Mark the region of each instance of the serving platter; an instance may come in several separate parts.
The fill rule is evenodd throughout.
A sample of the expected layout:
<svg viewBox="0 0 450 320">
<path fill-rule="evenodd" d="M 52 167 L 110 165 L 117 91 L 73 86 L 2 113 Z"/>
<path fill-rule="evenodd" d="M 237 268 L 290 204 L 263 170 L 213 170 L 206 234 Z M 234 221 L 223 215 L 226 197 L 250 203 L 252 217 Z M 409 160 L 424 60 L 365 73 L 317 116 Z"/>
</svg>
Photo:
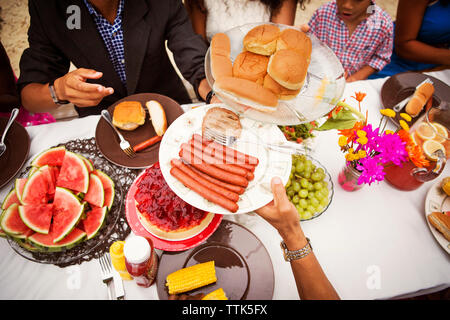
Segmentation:
<svg viewBox="0 0 450 320">
<path fill-rule="evenodd" d="M 215 80 L 211 71 L 211 62 L 210 47 L 205 55 L 205 70 L 207 81 L 222 101 L 239 113 L 247 117 L 258 121 L 280 125 L 295 125 L 310 122 L 320 118 L 330 112 L 342 96 L 346 83 L 344 75 L 344 70 L 339 60 L 332 50 L 310 32 L 306 33 L 310 37 L 312 44 L 312 48 L 311 59 L 304 85 L 297 97 L 291 100 L 279 100 L 276 111 L 271 113 L 259 111 L 251 107 L 254 103 L 248 100 L 229 95 L 218 88 L 214 86 Z M 232 63 L 236 59 L 237 55 L 243 51 L 243 40 L 246 34 L 253 28 L 261 24 L 259 23 L 250 23 L 230 29 L 224 33 L 230 38 L 231 48 L 231 57 Z M 296 28 L 290 26 L 278 24 L 274 24 L 282 30 L 289 28 Z M 300 115 L 300 119 L 294 114 L 293 109 Z"/>
<path fill-rule="evenodd" d="M 271 179 L 276 176 L 280 177 L 284 184 L 288 181 L 291 168 L 292 159 L 290 154 L 266 149 L 257 142 L 276 143 L 281 143 L 286 141 L 284 136 L 275 124 L 261 123 L 245 117 L 241 117 L 242 132 L 241 137 L 242 141 L 238 141 L 232 148 L 244 153 L 257 157 L 260 161 L 254 172 L 254 178 L 249 184 L 237 203 L 239 207 L 238 211 L 234 213 L 208 201 L 198 194 L 186 187 L 170 174 L 171 160 L 179 157 L 180 146 L 191 138 L 194 133 L 202 134 L 202 121 L 205 114 L 212 107 L 230 108 L 221 103 L 202 106 L 185 113 L 173 122 L 164 135 L 160 145 L 159 160 L 163 176 L 170 188 L 182 199 L 191 205 L 204 211 L 221 214 L 237 214 L 252 212 L 273 200 L 273 195 L 270 188 Z"/>
</svg>

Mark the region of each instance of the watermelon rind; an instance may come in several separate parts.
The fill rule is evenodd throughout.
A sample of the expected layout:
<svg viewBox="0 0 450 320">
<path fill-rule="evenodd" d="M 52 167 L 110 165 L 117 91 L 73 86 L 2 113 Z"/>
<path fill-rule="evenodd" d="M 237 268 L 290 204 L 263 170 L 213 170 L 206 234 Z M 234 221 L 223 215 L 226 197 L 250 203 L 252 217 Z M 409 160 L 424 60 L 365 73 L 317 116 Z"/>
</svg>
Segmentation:
<svg viewBox="0 0 450 320">
<path fill-rule="evenodd" d="M 25 185 L 28 180 L 28 178 L 19 178 L 15 180 L 15 187 L 14 189 L 18 200 L 21 202 L 22 194 L 23 194 L 23 190 Z"/>
<path fill-rule="evenodd" d="M 39 171 L 39 167 L 35 167 L 33 166 L 28 173 L 28 177 L 31 177 L 38 169 Z"/>
<path fill-rule="evenodd" d="M 31 242 L 35 246 L 44 250 L 48 252 L 57 252 L 63 250 L 67 250 L 72 248 L 77 245 L 85 239 L 86 233 L 78 228 L 74 228 L 67 236 L 66 239 L 61 240 L 57 243 L 54 243 L 53 239 L 51 234 L 45 235 L 36 233 L 29 237 L 27 240 Z"/>
<path fill-rule="evenodd" d="M 85 205 L 81 204 L 79 199 L 68 189 L 60 187 L 56 187 L 54 205 L 54 214 L 53 218 L 52 227 L 54 226 L 55 222 L 58 218 L 58 214 L 61 214 L 61 212 L 58 212 L 58 208 L 55 200 L 59 197 L 59 194 L 64 194 L 70 198 L 65 201 L 65 205 L 69 203 L 71 198 L 73 202 L 72 205 L 75 205 L 75 212 L 73 213 L 74 217 L 65 227 L 60 233 L 60 234 L 53 239 L 54 243 L 60 241 L 69 234 L 79 221 L 85 209 Z"/>
<path fill-rule="evenodd" d="M 56 152 L 60 152 L 61 150 L 65 150 L 65 147 L 63 146 L 59 147 L 56 147 L 48 149 L 43 151 L 35 157 L 31 163 L 31 166 L 36 167 L 41 167 L 45 165 L 62 165 L 59 163 L 54 163 L 42 162 L 45 157 L 48 157 L 49 154 Z"/>
<path fill-rule="evenodd" d="M 115 194 L 115 186 L 114 182 L 107 174 L 102 171 L 98 169 L 96 169 L 93 173 L 99 177 L 102 182 L 105 193 L 105 197 L 103 206 L 109 207 L 108 208 L 110 211 L 114 202 Z"/>
<path fill-rule="evenodd" d="M 5 232 L 1 229 L 0 230 L 0 237 L 6 238 L 7 236 Z"/>
<path fill-rule="evenodd" d="M 1 208 L 2 210 L 6 210 L 9 206 L 15 203 L 19 203 L 15 189 L 12 189 L 5 198 L 2 204 Z"/>
<path fill-rule="evenodd" d="M 90 174 L 89 188 L 87 192 L 84 196 L 83 200 L 94 206 L 99 207 L 103 207 L 105 196 L 105 194 L 102 181 L 101 180 L 98 176 L 94 174 Z"/>
<path fill-rule="evenodd" d="M 24 239 L 17 239 L 17 238 L 13 240 L 20 245 L 18 246 L 20 246 L 28 251 L 33 252 L 38 252 L 43 250 L 36 246 L 35 246 L 31 243 Z"/>
<path fill-rule="evenodd" d="M 9 208 L 4 211 L 3 212 L 0 217 L 0 228 L 8 235 L 15 238 L 19 238 L 23 239 L 28 237 L 32 232 L 31 228 L 30 230 L 22 221 L 23 225 L 22 230 L 14 230 L 7 226 L 8 219 L 12 217 L 15 213 L 15 211 L 18 211 L 18 204 L 12 204 Z"/>
<path fill-rule="evenodd" d="M 82 157 L 70 151 L 66 151 L 63 163 L 57 181 L 56 186 L 66 188 L 75 192 L 81 192 L 86 193 L 88 189 L 89 185 L 89 171 L 87 167 L 85 162 Z M 70 161 L 74 161 L 78 166 L 81 171 L 80 174 L 83 181 L 80 183 L 79 181 L 73 180 L 73 177 L 66 177 L 66 174 L 69 172 L 73 173 L 75 171 L 72 168 L 68 169 L 66 164 Z M 81 186 L 76 185 L 81 183 Z"/>
<path fill-rule="evenodd" d="M 23 204 L 37 204 L 41 203 L 43 204 L 48 202 L 48 199 L 46 197 L 48 191 L 40 188 L 36 188 L 34 184 L 35 180 L 41 177 L 43 174 L 45 178 L 49 179 L 48 171 L 50 166 L 46 165 L 38 169 L 33 175 L 28 178 L 23 189 L 21 196 L 19 197 L 19 201 Z M 39 203 L 35 202 L 32 200 L 28 199 L 30 194 L 37 194 L 35 193 L 40 192 L 42 196 L 40 198 L 35 196 L 34 199 L 39 198 Z"/>
<path fill-rule="evenodd" d="M 94 167 L 91 161 L 85 157 L 79 154 L 75 154 L 83 160 L 89 172 L 89 173 L 94 171 Z"/>
<path fill-rule="evenodd" d="M 101 208 L 96 208 L 86 214 L 86 218 L 83 222 L 84 229 L 86 233 L 87 237 L 87 240 L 94 238 L 103 226 L 106 220 L 106 217 L 108 210 L 106 206 Z M 93 222 L 91 218 L 90 213 L 94 210 L 102 212 L 98 220 Z M 88 223 L 95 223 L 93 230 L 89 233 L 87 232 L 86 227 Z"/>
<path fill-rule="evenodd" d="M 31 221 L 29 219 L 26 211 L 28 206 L 19 206 L 18 208 L 20 217 L 25 224 L 26 225 L 32 230 L 36 232 L 44 234 L 48 234 L 50 226 L 50 222 L 49 224 L 47 228 L 40 227 Z M 49 222 L 52 220 L 47 221 Z"/>
</svg>

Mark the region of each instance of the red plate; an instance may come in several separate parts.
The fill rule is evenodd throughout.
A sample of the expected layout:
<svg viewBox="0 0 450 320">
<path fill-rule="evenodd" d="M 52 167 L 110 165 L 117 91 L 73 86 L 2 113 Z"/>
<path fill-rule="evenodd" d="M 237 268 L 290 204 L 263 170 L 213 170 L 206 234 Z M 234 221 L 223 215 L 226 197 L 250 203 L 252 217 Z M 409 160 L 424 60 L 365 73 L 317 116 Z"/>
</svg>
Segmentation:
<svg viewBox="0 0 450 320">
<path fill-rule="evenodd" d="M 215 214 L 211 222 L 203 231 L 191 238 L 177 241 L 170 241 L 159 238 L 147 231 L 142 224 L 141 224 L 136 211 L 134 196 L 137 190 L 137 185 L 146 170 L 143 170 L 135 180 L 128 191 L 125 204 L 125 210 L 126 218 L 130 227 L 136 235 L 147 237 L 152 240 L 155 248 L 166 251 L 182 251 L 190 249 L 200 244 L 208 239 L 216 230 L 222 221 L 223 215 L 219 214 Z"/>
</svg>

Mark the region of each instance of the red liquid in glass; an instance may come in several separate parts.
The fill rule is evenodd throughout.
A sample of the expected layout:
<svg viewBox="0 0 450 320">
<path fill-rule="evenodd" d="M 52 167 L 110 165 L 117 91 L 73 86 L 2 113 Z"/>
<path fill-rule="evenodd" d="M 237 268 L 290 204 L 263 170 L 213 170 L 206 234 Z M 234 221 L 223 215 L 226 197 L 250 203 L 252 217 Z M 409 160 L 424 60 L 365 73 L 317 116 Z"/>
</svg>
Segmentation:
<svg viewBox="0 0 450 320">
<path fill-rule="evenodd" d="M 408 191 L 414 190 L 420 187 L 423 183 L 415 178 L 411 172 L 417 167 L 410 161 L 403 163 L 403 166 L 401 167 L 391 164 L 385 166 L 384 170 L 386 174 L 385 176 L 385 180 L 394 187 L 401 190 Z"/>
</svg>

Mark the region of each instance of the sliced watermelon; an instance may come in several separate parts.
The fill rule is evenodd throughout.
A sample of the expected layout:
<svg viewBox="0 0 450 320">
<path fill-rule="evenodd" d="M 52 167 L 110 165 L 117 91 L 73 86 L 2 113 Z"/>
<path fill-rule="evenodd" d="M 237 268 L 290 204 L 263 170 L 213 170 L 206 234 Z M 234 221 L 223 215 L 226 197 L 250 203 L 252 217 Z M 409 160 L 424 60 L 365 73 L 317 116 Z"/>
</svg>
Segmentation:
<svg viewBox="0 0 450 320">
<path fill-rule="evenodd" d="M 74 153 L 66 150 L 64 158 L 57 181 L 56 186 L 65 188 L 69 189 L 73 191 L 86 193 L 88 191 L 89 183 L 89 172 L 83 159 Z"/>
<path fill-rule="evenodd" d="M 66 150 L 64 146 L 60 146 L 62 147 L 57 147 L 46 150 L 42 152 L 37 156 L 34 159 L 31 164 L 34 167 L 41 167 L 45 165 L 56 166 L 60 166 L 62 165 Z"/>
<path fill-rule="evenodd" d="M 14 239 L 20 246 L 29 251 L 34 252 L 41 251 L 40 249 L 27 241 L 28 240 L 22 239 Z"/>
<path fill-rule="evenodd" d="M 51 228 L 53 236 L 53 240 L 55 243 L 65 238 L 72 230 L 76 225 L 80 219 L 83 213 L 85 206 L 81 204 L 79 200 L 70 190 L 60 187 L 56 187 L 55 195 L 53 203 L 53 220 Z"/>
<path fill-rule="evenodd" d="M 28 173 L 28 177 L 31 177 L 37 170 L 38 172 L 39 167 L 32 167 Z"/>
<path fill-rule="evenodd" d="M 27 239 L 33 244 L 33 245 L 50 249 L 50 251 L 57 251 L 63 249 L 68 249 L 74 246 L 80 242 L 86 236 L 85 232 L 75 227 L 64 239 L 59 241 L 55 243 L 55 233 L 54 235 L 55 230 L 52 229 L 48 235 L 43 234 L 35 233 Z"/>
<path fill-rule="evenodd" d="M 92 163 L 92 161 L 81 155 L 77 154 L 80 158 L 82 158 L 89 172 L 90 173 L 94 171 L 94 167 Z"/>
<path fill-rule="evenodd" d="M 100 178 L 96 175 L 94 174 L 90 174 L 89 188 L 83 199 L 85 201 L 94 206 L 99 207 L 103 207 L 105 195 L 102 182 Z"/>
<path fill-rule="evenodd" d="M 20 204 L 20 202 L 15 191 L 15 189 L 11 190 L 4 200 L 1 207 L 2 210 L 6 210 L 9 206 L 15 203 Z"/>
<path fill-rule="evenodd" d="M 18 207 L 20 206 L 17 204 L 12 204 L 9 208 L 4 211 L 1 216 L 0 228 L 7 234 L 13 237 L 20 238 L 26 238 L 33 233 L 34 233 L 31 229 L 26 226 L 20 217 Z"/>
<path fill-rule="evenodd" d="M 95 208 L 90 211 L 86 213 L 86 219 L 82 220 L 84 231 L 86 232 L 87 238 L 88 239 L 95 237 L 95 236 L 101 228 L 102 227 L 106 217 L 107 213 L 108 210 L 106 206 L 105 207 L 99 208 Z"/>
<path fill-rule="evenodd" d="M 42 205 L 33 205 L 19 206 L 19 213 L 22 220 L 29 228 L 36 232 L 44 234 L 48 234 L 50 228 L 53 212 L 53 204 L 46 204 Z"/>
<path fill-rule="evenodd" d="M 6 234 L 1 228 L 0 231 L 0 237 L 6 238 Z"/>
<path fill-rule="evenodd" d="M 23 189 L 22 195 L 19 199 L 23 205 L 27 204 L 29 205 L 40 204 L 44 204 L 48 203 L 49 199 L 49 193 L 55 191 L 52 188 L 53 182 L 51 181 L 51 177 L 49 173 L 49 168 L 46 164 L 46 166 L 40 167 L 38 171 L 34 173 L 31 177 L 29 177 Z"/>
<path fill-rule="evenodd" d="M 107 174 L 102 171 L 97 169 L 93 173 L 99 177 L 101 179 L 105 193 L 105 198 L 103 206 L 107 206 L 109 211 L 110 210 L 113 204 L 115 195 L 115 186 L 114 182 Z"/>
<path fill-rule="evenodd" d="M 47 176 L 48 185 L 48 189 L 47 194 L 51 196 L 49 197 L 52 199 L 54 195 L 56 185 L 55 184 L 53 169 L 52 168 L 54 167 L 45 166 L 41 168 L 45 173 Z"/>
<path fill-rule="evenodd" d="M 28 179 L 29 178 L 19 178 L 15 180 L 15 192 L 17 197 L 20 203 L 22 197 L 23 191 L 26 183 Z"/>
</svg>

